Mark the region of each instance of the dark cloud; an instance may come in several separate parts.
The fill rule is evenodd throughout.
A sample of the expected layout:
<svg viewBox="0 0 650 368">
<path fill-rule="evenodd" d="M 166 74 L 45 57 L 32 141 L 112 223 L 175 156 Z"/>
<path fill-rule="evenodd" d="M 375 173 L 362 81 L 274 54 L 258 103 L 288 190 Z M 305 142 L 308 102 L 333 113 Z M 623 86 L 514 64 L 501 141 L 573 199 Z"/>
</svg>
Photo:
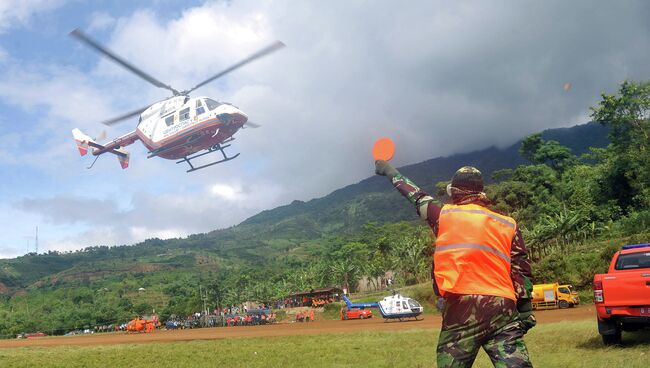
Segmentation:
<svg viewBox="0 0 650 368">
<path fill-rule="evenodd" d="M 242 154 L 237 160 L 189 175 L 172 162 L 159 159 L 145 160 L 146 150 L 131 145 L 131 168 L 120 172 L 114 159 L 100 160 L 92 172 L 85 170 L 70 145 L 69 129 L 80 124 L 92 130 L 93 119 L 162 98 L 162 93 L 99 57 L 96 68 L 85 73 L 72 69 L 51 74 L 46 67 L 38 81 L 47 80 L 48 98 L 40 98 L 37 84 L 28 89 L 13 77 L 0 78 L 7 101 L 45 101 L 52 122 L 42 131 L 50 136 L 48 152 L 39 151 L 37 168 L 70 176 L 57 181 L 60 192 L 18 202 L 16 208 L 45 216 L 56 224 L 81 223 L 102 228 L 95 236 L 111 234 L 116 242 L 132 242 L 158 234 L 186 234 L 230 226 L 260 211 L 298 199 L 307 200 L 374 174 L 369 149 L 378 136 L 393 136 L 397 147 L 395 163 L 400 165 L 496 145 L 505 146 L 526 135 L 540 130 L 583 123 L 602 92 L 613 92 L 623 79 L 646 79 L 650 73 L 650 3 L 643 1 L 609 2 L 578 1 L 420 2 L 369 1 L 289 2 L 243 0 L 229 3 L 211 2 L 181 12 L 170 22 L 150 8 L 116 20 L 107 43 L 111 48 L 162 80 L 184 89 L 276 38 L 286 42 L 287 48 L 196 92 L 235 103 L 263 128 L 240 131 L 231 149 Z M 73 80 L 86 103 L 68 104 L 69 98 L 56 92 Z M 126 122 L 109 133 L 115 136 L 134 127 Z M 12 67 L 13 75 L 22 75 L 20 65 Z M 233 190 L 210 191 L 216 185 Z M 100 209 L 89 214 L 81 210 L 91 207 Z M 65 119 L 70 107 L 74 117 Z M 74 52 L 92 52 L 78 47 Z M 60 193 L 89 193 L 84 196 Z M 97 112 L 91 120 L 89 110 Z"/>
</svg>

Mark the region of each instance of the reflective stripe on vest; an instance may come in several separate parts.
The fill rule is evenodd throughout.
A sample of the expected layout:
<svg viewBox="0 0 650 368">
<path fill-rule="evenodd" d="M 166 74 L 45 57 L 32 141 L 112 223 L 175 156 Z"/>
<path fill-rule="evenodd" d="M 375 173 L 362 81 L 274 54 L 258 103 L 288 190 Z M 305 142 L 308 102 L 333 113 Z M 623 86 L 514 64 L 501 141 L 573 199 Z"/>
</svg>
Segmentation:
<svg viewBox="0 0 650 368">
<path fill-rule="evenodd" d="M 458 294 L 476 294 L 500 296 L 516 300 L 514 289 L 510 274 L 510 253 L 512 240 L 516 231 L 516 223 L 512 218 L 498 214 L 476 204 L 467 205 L 446 205 L 442 208 L 439 219 L 438 236 L 435 243 L 434 261 L 436 282 L 439 289 L 443 295 L 447 292 Z"/>
</svg>

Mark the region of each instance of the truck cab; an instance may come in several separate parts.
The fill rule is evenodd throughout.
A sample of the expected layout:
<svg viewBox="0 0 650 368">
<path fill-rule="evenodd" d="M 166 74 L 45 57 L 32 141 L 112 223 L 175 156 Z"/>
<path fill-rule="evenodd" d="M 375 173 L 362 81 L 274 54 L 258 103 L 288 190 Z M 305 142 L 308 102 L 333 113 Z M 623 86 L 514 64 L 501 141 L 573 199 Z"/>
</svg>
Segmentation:
<svg viewBox="0 0 650 368">
<path fill-rule="evenodd" d="M 650 327 L 650 244 L 637 244 L 625 246 L 613 256 L 607 274 L 596 274 L 593 281 L 594 297 L 599 331 L 605 344 L 619 344 L 621 340 L 621 331 L 633 331 Z"/>
<path fill-rule="evenodd" d="M 541 284 L 533 285 L 533 290 L 532 299 L 533 309 L 542 309 L 561 308 L 561 309 L 573 307 L 581 303 L 578 294 L 573 289 L 572 285 L 567 284 L 561 285 L 558 283 L 551 283 L 549 284 Z"/>
<path fill-rule="evenodd" d="M 559 308 L 571 308 L 575 306 L 580 304 L 580 300 L 578 294 L 574 289 L 572 285 L 559 285 L 557 290 L 558 300 L 558 304 Z"/>
</svg>

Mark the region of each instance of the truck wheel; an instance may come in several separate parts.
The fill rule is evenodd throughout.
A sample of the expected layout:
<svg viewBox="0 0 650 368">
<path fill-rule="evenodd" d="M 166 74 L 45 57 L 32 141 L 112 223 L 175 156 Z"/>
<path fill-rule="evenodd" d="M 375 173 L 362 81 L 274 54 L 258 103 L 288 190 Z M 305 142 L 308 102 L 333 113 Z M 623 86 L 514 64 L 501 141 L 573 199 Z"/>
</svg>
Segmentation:
<svg viewBox="0 0 650 368">
<path fill-rule="evenodd" d="M 602 321 L 598 320 L 598 330 L 601 335 L 604 345 L 616 345 L 621 343 L 621 333 L 622 329 L 620 324 L 615 321 Z"/>
<path fill-rule="evenodd" d="M 359 319 L 363 320 L 365 318 L 363 317 L 365 316 L 361 315 L 360 314 Z"/>
<path fill-rule="evenodd" d="M 560 301 L 559 302 L 559 307 L 560 309 L 564 309 L 569 308 L 569 303 L 567 301 L 563 300 L 562 300 Z"/>
<path fill-rule="evenodd" d="M 614 334 L 606 335 L 601 335 L 602 337 L 603 343 L 606 345 L 619 345 L 621 342 L 621 330 L 619 327 Z"/>
</svg>

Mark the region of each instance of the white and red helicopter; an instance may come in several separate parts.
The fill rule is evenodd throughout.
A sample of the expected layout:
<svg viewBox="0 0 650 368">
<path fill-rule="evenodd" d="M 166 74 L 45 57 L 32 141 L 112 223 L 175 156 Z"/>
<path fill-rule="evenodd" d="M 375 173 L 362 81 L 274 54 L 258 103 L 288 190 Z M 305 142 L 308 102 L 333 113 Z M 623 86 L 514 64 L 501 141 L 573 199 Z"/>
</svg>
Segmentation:
<svg viewBox="0 0 650 368">
<path fill-rule="evenodd" d="M 228 156 L 224 150 L 234 138 L 233 135 L 244 126 L 259 127 L 248 120 L 247 115 L 231 104 L 217 101 L 206 96 L 190 97 L 190 93 L 240 67 L 284 47 L 282 42 L 277 41 L 187 90 L 179 91 L 159 81 L 131 64 L 86 35 L 77 28 L 69 34 L 157 87 L 166 89 L 172 92 L 173 96 L 166 99 L 103 122 L 109 126 L 126 119 L 139 115 L 139 122 L 135 130 L 101 145 L 94 139 L 75 128 L 72 132 L 81 156 L 86 155 L 90 149 L 93 155 L 97 156 L 89 168 L 93 166 L 99 156 L 105 153 L 115 154 L 124 170 L 129 164 L 129 153 L 123 148 L 140 140 L 149 151 L 147 158 L 158 157 L 187 163 L 190 167 L 186 172 L 191 172 L 236 158 L 239 154 Z M 198 166 L 193 165 L 192 160 L 218 151 L 223 156 L 215 161 Z"/>
</svg>

